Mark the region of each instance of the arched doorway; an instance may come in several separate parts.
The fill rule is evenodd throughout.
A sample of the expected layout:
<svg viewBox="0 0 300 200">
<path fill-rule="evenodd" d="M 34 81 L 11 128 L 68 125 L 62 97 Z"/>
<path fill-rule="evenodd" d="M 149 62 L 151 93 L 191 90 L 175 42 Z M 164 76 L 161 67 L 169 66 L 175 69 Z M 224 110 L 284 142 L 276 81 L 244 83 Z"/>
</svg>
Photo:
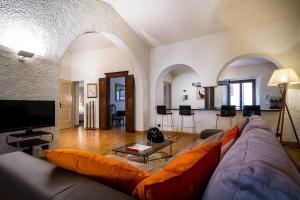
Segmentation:
<svg viewBox="0 0 300 200">
<path fill-rule="evenodd" d="M 176 64 L 169 66 L 161 71 L 155 81 L 155 87 L 153 93 L 153 97 L 151 109 L 152 111 L 151 120 L 151 124 L 154 125 L 155 123 L 155 110 L 157 105 L 165 105 L 169 109 L 174 110 L 174 115 L 175 118 L 177 118 L 177 112 L 175 110 L 179 108 L 179 105 L 191 105 L 192 108 L 201 107 L 202 103 L 204 106 L 204 100 L 197 99 L 196 93 L 196 89 L 194 83 L 199 83 L 199 79 L 198 75 L 195 70 L 191 67 L 187 65 L 183 64 Z"/>
<path fill-rule="evenodd" d="M 135 110 L 140 109 L 135 107 L 135 98 L 134 76 L 140 78 L 133 66 L 132 60 L 132 56 L 124 44 L 111 35 L 93 32 L 83 34 L 76 38 L 71 44 L 66 52 L 61 66 L 60 81 L 60 100 L 60 127 L 66 128 L 65 124 L 70 125 L 68 116 L 72 116 L 70 113 L 76 114 L 76 105 L 73 112 L 71 112 L 71 106 L 77 101 L 73 94 L 74 102 L 68 107 L 68 103 L 72 97 L 70 94 L 68 98 L 61 98 L 65 95 L 64 88 L 74 87 L 76 92 L 76 85 L 72 86 L 72 82 L 81 82 L 84 86 L 84 99 L 85 103 L 82 103 L 84 108 L 80 111 L 84 113 L 84 127 L 90 129 L 99 128 L 105 130 L 110 129 L 116 113 L 124 113 L 124 116 L 118 116 L 123 118 L 121 125 L 126 124 L 126 131 L 135 131 Z M 117 83 L 124 86 L 124 90 L 126 94 L 126 99 L 118 99 L 113 97 Z M 94 96 L 89 95 L 91 86 L 95 87 Z M 113 114 L 111 109 L 113 105 L 115 109 Z M 124 77 L 121 72 L 128 72 Z M 61 101 L 67 99 L 66 103 Z M 113 76 L 108 76 L 108 74 Z"/>
<path fill-rule="evenodd" d="M 158 104 L 162 105 L 168 103 L 170 108 L 178 107 L 179 103 L 183 103 L 181 98 L 180 97 L 187 94 L 182 94 L 187 92 L 189 91 L 183 92 L 183 90 L 191 89 L 192 85 L 192 83 L 197 82 L 199 81 L 198 76 L 194 69 L 187 65 L 183 64 L 176 64 L 171 66 L 170 66 L 163 70 L 158 77 L 155 84 L 155 105 L 159 105 Z M 166 101 L 164 88 L 165 90 L 166 88 L 166 83 L 173 85 L 172 87 L 176 88 L 176 90 L 172 89 L 171 95 L 172 97 L 171 103 Z M 185 102 L 188 103 L 193 103 L 191 102 Z"/>
<path fill-rule="evenodd" d="M 260 105 L 262 109 L 270 109 L 270 101 L 273 99 L 280 98 L 280 93 L 277 88 L 271 87 L 268 86 L 268 82 L 274 70 L 278 68 L 276 64 L 263 56 L 245 55 L 234 59 L 228 62 L 219 73 L 217 79 L 219 86 L 216 90 L 216 97 L 218 106 L 225 105 L 236 105 L 238 109 L 242 109 L 244 105 Z"/>
</svg>

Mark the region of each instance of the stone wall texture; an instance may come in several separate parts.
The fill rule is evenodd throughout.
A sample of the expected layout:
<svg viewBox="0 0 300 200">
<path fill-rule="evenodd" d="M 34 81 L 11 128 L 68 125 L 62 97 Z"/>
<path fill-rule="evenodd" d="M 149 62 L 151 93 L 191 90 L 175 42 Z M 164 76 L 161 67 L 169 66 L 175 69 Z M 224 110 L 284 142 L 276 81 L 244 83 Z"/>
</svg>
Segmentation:
<svg viewBox="0 0 300 200">
<path fill-rule="evenodd" d="M 99 0 L 45 0 L 41 1 L 29 0 L 2 0 L 0 3 L 0 99 L 34 99 L 55 100 L 57 106 L 59 102 L 59 74 L 61 62 L 65 52 L 72 41 L 82 34 L 88 32 L 97 32 L 105 34 L 111 41 L 126 52 L 132 65 L 137 87 L 136 89 L 137 103 L 136 115 L 137 121 L 136 128 L 142 130 L 147 126 L 148 108 L 148 79 L 146 75 L 149 70 L 149 64 L 150 50 L 131 28 L 116 12 L 111 6 L 104 2 Z M 34 58 L 28 59 L 24 62 L 19 62 L 16 55 L 17 50 L 25 50 L 30 51 L 36 54 Z M 5 134 L 0 134 L 0 153 L 13 150 L 5 145 Z M 52 131 L 58 134 L 58 122 Z M 58 108 L 57 110 L 57 123 L 58 121 Z"/>
</svg>

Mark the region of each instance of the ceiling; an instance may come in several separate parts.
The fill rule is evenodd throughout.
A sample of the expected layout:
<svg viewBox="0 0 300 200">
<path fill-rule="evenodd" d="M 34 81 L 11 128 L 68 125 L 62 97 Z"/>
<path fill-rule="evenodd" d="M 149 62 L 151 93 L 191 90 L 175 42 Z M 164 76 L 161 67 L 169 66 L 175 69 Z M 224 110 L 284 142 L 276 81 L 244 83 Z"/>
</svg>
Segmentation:
<svg viewBox="0 0 300 200">
<path fill-rule="evenodd" d="M 300 0 L 125 0 L 104 0 L 112 5 L 115 9 L 145 42 L 149 47 L 158 46 L 200 37 L 206 35 L 219 32 L 250 27 L 267 23 L 299 14 Z"/>
<path fill-rule="evenodd" d="M 252 57 L 248 56 L 250 57 L 244 57 L 236 60 L 227 66 L 230 67 L 234 67 L 249 66 L 253 65 L 268 64 L 274 64 L 268 60 L 267 60 L 263 58 L 256 57 Z"/>
<path fill-rule="evenodd" d="M 74 40 L 70 46 L 69 45 L 68 51 L 71 53 L 76 53 L 76 52 L 92 50 L 107 48 L 115 47 L 116 46 L 102 35 L 98 33 L 85 33 L 87 34 L 83 34 Z"/>
</svg>

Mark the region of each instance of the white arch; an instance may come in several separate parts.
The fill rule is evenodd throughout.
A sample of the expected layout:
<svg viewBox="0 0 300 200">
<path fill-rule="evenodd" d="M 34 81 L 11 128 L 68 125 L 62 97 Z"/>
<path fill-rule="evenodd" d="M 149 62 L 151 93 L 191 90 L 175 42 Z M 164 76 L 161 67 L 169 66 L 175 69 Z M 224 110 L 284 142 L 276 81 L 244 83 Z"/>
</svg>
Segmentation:
<svg viewBox="0 0 300 200">
<path fill-rule="evenodd" d="M 282 66 L 279 61 L 276 60 L 270 56 L 261 54 L 241 54 L 243 55 L 236 56 L 232 58 L 224 64 L 218 73 L 216 77 L 216 82 L 218 81 L 220 76 L 222 73 L 230 64 L 239 59 L 247 57 L 253 57 L 262 58 L 271 62 L 277 67 L 280 68 L 282 68 Z"/>
<path fill-rule="evenodd" d="M 144 75 L 140 67 L 136 67 L 138 66 L 137 61 L 133 53 L 128 47 L 121 39 L 110 33 L 106 32 L 89 31 L 88 33 L 96 33 L 104 37 L 111 42 L 116 46 L 121 49 L 121 50 L 126 56 L 130 64 L 129 69 L 130 73 L 134 75 L 135 79 L 135 83 L 136 93 L 135 97 L 136 101 L 135 110 L 135 114 L 136 116 L 140 116 L 141 109 L 139 109 L 143 107 L 143 102 L 139 101 L 140 98 L 136 98 L 144 95 L 144 90 L 147 91 L 147 85 L 142 82 L 144 81 L 141 81 L 146 79 L 144 78 L 140 78 L 144 76 Z M 73 39 L 69 46 L 76 40 L 81 36 L 84 34 L 88 34 L 85 32 L 80 34 L 74 39 Z M 141 120 L 145 120 L 142 118 L 138 118 L 140 119 L 135 121 L 142 124 L 145 122 L 140 122 Z M 62 63 L 62 59 L 60 59 L 60 63 Z M 64 54 L 65 55 L 67 51 L 67 49 Z M 102 77 L 97 77 L 100 78 L 104 78 Z"/>
<path fill-rule="evenodd" d="M 196 74 L 197 75 L 198 75 L 196 71 L 191 67 L 185 64 L 174 64 L 172 65 L 167 67 L 162 70 L 159 75 L 155 81 L 154 96 L 155 97 L 154 102 L 154 106 L 155 106 L 162 103 L 160 98 L 162 98 L 162 97 L 161 93 L 162 95 L 163 80 L 168 73 L 174 69 L 178 68 L 179 67 L 184 67 L 190 70 Z"/>
<path fill-rule="evenodd" d="M 29 39 L 36 40 L 43 51 L 32 50 L 36 55 L 33 60 L 42 64 L 49 61 L 54 64 L 46 66 L 52 69 L 49 80 L 53 82 L 49 83 L 51 86 L 50 91 L 56 94 L 51 96 L 58 104 L 59 100 L 59 83 L 58 79 L 61 62 L 67 49 L 75 38 L 84 33 L 91 32 L 95 32 L 104 34 L 125 51 L 128 52 L 129 57 L 135 77 L 137 86 L 136 91 L 137 100 L 136 119 L 136 130 L 144 130 L 146 125 L 145 119 L 148 115 L 148 79 L 146 75 L 148 73 L 150 60 L 150 50 L 132 29 L 108 3 L 100 0 L 83 0 L 61 1 L 39 1 L 29 0 L 18 9 L 1 9 L 1 14 L 6 21 L 0 25 L 0 44 L 6 44 L 4 38 L 15 40 L 15 38 L 22 38 L 25 42 Z M 16 1 L 7 1 L 4 6 L 13 8 L 16 7 Z M 9 35 L 11 29 L 13 29 L 14 37 L 4 37 Z M 56 83 L 53 83 L 54 76 L 57 77 Z M 6 46 L 17 51 L 21 49 L 15 49 L 12 47 Z M 46 61 L 38 61 L 38 57 Z M 44 11 L 47 7 L 47 12 Z"/>
</svg>

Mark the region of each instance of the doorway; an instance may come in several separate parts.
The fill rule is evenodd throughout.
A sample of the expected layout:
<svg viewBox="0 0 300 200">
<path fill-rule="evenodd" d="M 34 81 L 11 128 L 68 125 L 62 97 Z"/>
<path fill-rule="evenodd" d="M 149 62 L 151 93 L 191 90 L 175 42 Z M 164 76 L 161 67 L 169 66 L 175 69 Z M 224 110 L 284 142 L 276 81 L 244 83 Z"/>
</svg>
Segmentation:
<svg viewBox="0 0 300 200">
<path fill-rule="evenodd" d="M 123 128 L 125 125 L 125 98 L 126 100 L 125 91 L 125 77 L 112 77 L 114 78 L 110 78 L 110 128 Z"/>
<path fill-rule="evenodd" d="M 163 84 L 163 90 L 164 96 L 163 94 L 164 100 L 163 98 L 164 104 L 165 105 L 167 109 L 171 109 L 172 105 L 172 87 L 171 83 L 164 81 Z"/>
<path fill-rule="evenodd" d="M 74 83 L 74 125 L 77 126 L 82 126 L 83 128 L 84 122 L 84 118 L 85 120 L 84 113 L 84 81 L 77 81 L 75 82 Z"/>
<path fill-rule="evenodd" d="M 72 128 L 74 126 L 73 115 L 73 85 L 72 81 L 62 80 L 60 80 L 60 106 L 59 104 L 60 112 L 60 123 L 59 125 L 60 129 Z"/>
<path fill-rule="evenodd" d="M 135 94 L 134 75 L 128 75 L 128 71 L 123 71 L 121 72 L 105 73 L 106 78 L 100 78 L 99 81 L 99 128 L 102 130 L 107 130 L 115 126 L 125 126 L 125 132 L 135 132 Z M 117 103 L 120 103 L 119 110 L 117 110 Z M 117 83 L 118 80 L 121 83 Z M 123 107 L 121 106 L 123 101 Z"/>
</svg>

